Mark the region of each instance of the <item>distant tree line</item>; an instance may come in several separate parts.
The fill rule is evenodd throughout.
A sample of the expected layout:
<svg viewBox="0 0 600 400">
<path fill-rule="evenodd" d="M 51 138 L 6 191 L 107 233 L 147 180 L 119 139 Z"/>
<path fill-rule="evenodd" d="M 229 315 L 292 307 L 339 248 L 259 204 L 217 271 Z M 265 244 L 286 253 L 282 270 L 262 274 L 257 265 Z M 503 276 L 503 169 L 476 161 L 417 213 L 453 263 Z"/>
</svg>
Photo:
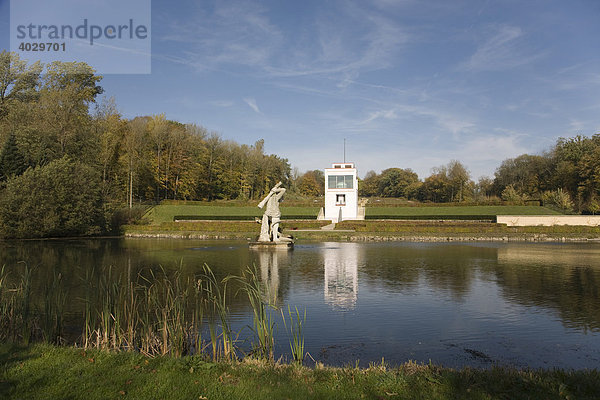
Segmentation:
<svg viewBox="0 0 600 400">
<path fill-rule="evenodd" d="M 496 170 L 493 178 L 481 177 L 477 182 L 473 181 L 467 168 L 460 161 L 453 160 L 449 164 L 432 169 L 431 175 L 422 180 L 411 169 L 389 168 L 378 174 L 373 171 L 368 172 L 359 185 L 360 195 L 368 197 L 401 197 L 409 200 L 439 202 L 472 202 L 485 203 L 502 201 L 519 204 L 535 201 L 569 211 L 595 214 L 600 211 L 600 133 L 591 137 L 579 136 L 571 138 L 559 138 L 554 146 L 542 155 L 523 154 L 515 158 L 504 160 Z"/>
</svg>

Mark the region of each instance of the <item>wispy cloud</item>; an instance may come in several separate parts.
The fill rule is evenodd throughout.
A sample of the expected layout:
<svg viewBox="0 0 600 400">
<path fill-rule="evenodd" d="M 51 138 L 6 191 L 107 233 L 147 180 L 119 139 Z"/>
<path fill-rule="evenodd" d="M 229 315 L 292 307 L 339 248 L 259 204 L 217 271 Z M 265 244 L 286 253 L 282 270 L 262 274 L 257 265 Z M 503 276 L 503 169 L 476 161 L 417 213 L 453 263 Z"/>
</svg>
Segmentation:
<svg viewBox="0 0 600 400">
<path fill-rule="evenodd" d="M 188 49 L 178 53 L 187 60 L 187 65 L 198 70 L 230 69 L 240 66 L 251 68 L 244 73 L 259 73 L 271 78 L 283 78 L 307 76 L 335 77 L 341 89 L 348 86 L 364 71 L 376 70 L 389 67 L 400 49 L 409 39 L 409 35 L 398 22 L 386 16 L 383 12 L 363 7 L 360 3 L 354 4 L 350 2 L 326 12 L 317 13 L 312 21 L 308 21 L 302 38 L 298 38 L 277 20 L 272 19 L 264 6 L 246 1 L 216 2 L 214 9 L 198 6 L 189 22 L 173 21 L 169 22 L 169 33 L 163 36 L 160 40 L 173 42 Z"/>
<path fill-rule="evenodd" d="M 365 124 L 380 118 L 389 119 L 387 120 L 397 119 L 398 117 L 396 114 L 395 110 L 391 109 L 392 110 L 383 110 L 372 112 L 369 115 L 367 119 L 361 123 Z"/>
<path fill-rule="evenodd" d="M 566 77 L 560 77 L 554 80 L 552 86 L 560 90 L 570 91 L 574 90 L 579 91 L 583 89 L 590 88 L 594 88 L 595 91 L 600 84 L 600 74 L 593 72 L 581 72 L 577 73 L 573 73 Z"/>
<path fill-rule="evenodd" d="M 235 104 L 234 103 L 233 101 L 225 100 L 215 100 L 207 102 L 211 105 L 217 107 L 222 107 L 224 108 L 231 107 Z"/>
<path fill-rule="evenodd" d="M 291 51 L 292 57 L 289 62 L 267 66 L 268 73 L 277 77 L 321 76 L 332 77 L 339 81 L 338 88 L 344 88 L 351 84 L 362 72 L 385 69 L 391 65 L 404 45 L 410 41 L 410 35 L 399 22 L 371 9 L 366 9 L 349 1 L 342 7 L 317 16 L 312 33 L 307 38 L 306 42 L 294 47 Z"/>
<path fill-rule="evenodd" d="M 526 47 L 525 42 L 522 38 L 526 35 L 519 26 L 503 25 L 492 27 L 492 32 L 485 41 L 478 46 L 475 52 L 463 66 L 466 70 L 500 70 L 509 69 L 528 64 L 542 57 L 545 53 L 538 51 L 532 51 Z"/>
<path fill-rule="evenodd" d="M 244 1 L 234 2 L 216 2 L 214 8 L 204 6 L 204 2 L 192 11 L 190 17 L 186 22 L 179 19 L 170 21 L 168 33 L 161 38 L 165 41 L 174 42 L 181 46 L 187 46 L 188 50 L 184 53 L 189 65 L 199 70 L 208 69 L 214 69 L 229 65 L 241 65 L 259 67 L 267 65 L 275 50 L 281 43 L 281 33 L 277 27 L 271 23 L 266 15 L 266 9 L 258 4 Z"/>
<path fill-rule="evenodd" d="M 521 144 L 524 135 L 512 132 L 506 132 L 501 135 L 483 135 L 472 137 L 465 142 L 458 154 L 458 157 L 468 163 L 485 162 L 489 162 L 496 165 L 505 159 L 513 157 L 527 152 L 529 149 Z"/>
<path fill-rule="evenodd" d="M 262 114 L 254 98 L 244 98 L 243 101 L 254 111 L 259 114 Z"/>
</svg>

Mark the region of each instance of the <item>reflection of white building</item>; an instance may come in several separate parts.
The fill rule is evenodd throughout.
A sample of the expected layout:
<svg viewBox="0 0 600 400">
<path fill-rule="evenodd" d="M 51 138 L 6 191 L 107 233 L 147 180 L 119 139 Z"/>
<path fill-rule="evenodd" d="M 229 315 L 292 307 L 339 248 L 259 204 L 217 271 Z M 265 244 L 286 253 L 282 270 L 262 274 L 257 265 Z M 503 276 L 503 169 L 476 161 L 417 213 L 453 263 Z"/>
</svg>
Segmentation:
<svg viewBox="0 0 600 400">
<path fill-rule="evenodd" d="M 359 247 L 359 243 L 325 243 L 322 250 L 324 262 L 324 297 L 326 302 L 332 306 L 344 309 L 351 309 L 355 307 L 358 293 L 358 275 Z"/>
<path fill-rule="evenodd" d="M 278 297 L 279 286 L 280 284 L 279 269 L 279 265 L 285 263 L 288 256 L 287 251 L 258 251 L 258 259 L 260 267 L 261 281 L 267 290 L 268 290 L 269 300 L 275 303 Z"/>
<path fill-rule="evenodd" d="M 357 170 L 354 163 L 334 163 L 331 168 L 325 168 L 325 196 L 324 219 L 336 222 L 340 222 L 339 218 L 342 217 L 342 220 L 354 220 L 358 218 L 358 187 Z"/>
</svg>

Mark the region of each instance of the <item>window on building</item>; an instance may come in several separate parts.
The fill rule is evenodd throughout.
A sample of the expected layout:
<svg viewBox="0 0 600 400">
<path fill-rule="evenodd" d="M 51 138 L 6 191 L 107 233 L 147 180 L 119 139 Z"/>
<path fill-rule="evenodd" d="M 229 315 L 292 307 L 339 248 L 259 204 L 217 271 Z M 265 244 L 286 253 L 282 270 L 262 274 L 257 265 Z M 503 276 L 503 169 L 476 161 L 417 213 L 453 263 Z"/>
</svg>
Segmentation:
<svg viewBox="0 0 600 400">
<path fill-rule="evenodd" d="M 346 195 L 344 194 L 337 194 L 336 197 L 336 205 L 338 206 L 342 206 L 346 205 Z"/>
<path fill-rule="evenodd" d="M 328 178 L 328 189 L 353 189 L 353 175 L 330 175 Z"/>
<path fill-rule="evenodd" d="M 352 168 L 352 165 L 351 164 L 347 164 L 346 163 L 345 168 Z"/>
</svg>

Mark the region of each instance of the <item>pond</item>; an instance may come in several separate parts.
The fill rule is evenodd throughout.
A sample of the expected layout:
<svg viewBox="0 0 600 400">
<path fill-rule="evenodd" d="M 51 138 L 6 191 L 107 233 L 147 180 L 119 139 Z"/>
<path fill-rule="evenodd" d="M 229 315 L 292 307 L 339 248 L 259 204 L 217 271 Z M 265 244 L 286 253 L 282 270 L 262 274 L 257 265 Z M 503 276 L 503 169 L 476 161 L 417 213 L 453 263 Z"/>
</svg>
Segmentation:
<svg viewBox="0 0 600 400">
<path fill-rule="evenodd" d="M 95 287 L 85 280 L 111 266 L 115 274 L 121 274 L 123 284 L 138 275 L 151 276 L 147 271 L 174 270 L 193 276 L 207 263 L 219 278 L 232 274 L 238 275 L 249 266 L 255 266 L 263 284 L 269 288 L 275 303 L 287 314 L 287 306 L 307 313 L 304 328 L 305 349 L 314 360 L 330 365 L 367 365 L 371 362 L 401 363 L 411 360 L 436 363 L 451 367 L 488 367 L 495 365 L 541 368 L 598 368 L 600 358 L 600 244 L 498 243 L 427 243 L 405 242 L 365 243 L 330 242 L 299 242 L 292 251 L 250 251 L 245 241 L 216 241 L 120 238 L 110 239 L 26 241 L 0 243 L 0 264 L 10 273 L 27 267 L 33 271 L 32 297 L 46 294 L 50 277 L 61 274 L 68 298 L 65 305 L 65 335 L 75 337 L 81 333 L 82 301 Z M 250 334 L 252 311 L 246 298 L 231 288 L 228 306 L 233 330 L 239 333 L 241 349 Z M 281 311 L 275 311 L 275 354 L 289 358 L 288 336 L 281 319 Z"/>
</svg>

